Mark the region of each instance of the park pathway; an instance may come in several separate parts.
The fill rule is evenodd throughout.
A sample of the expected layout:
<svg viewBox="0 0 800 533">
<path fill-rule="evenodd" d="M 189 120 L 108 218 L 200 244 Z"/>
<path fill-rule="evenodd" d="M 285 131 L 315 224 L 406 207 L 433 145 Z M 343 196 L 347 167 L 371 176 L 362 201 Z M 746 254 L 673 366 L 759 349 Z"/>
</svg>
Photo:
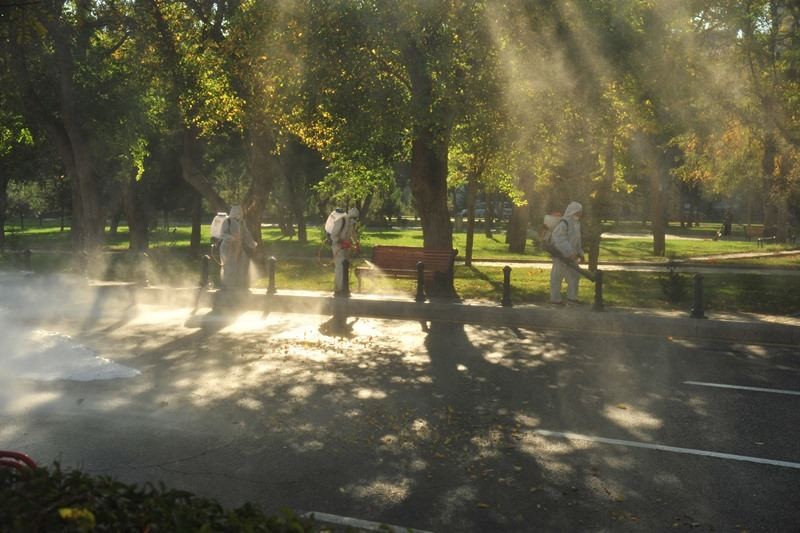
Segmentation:
<svg viewBox="0 0 800 533">
<path fill-rule="evenodd" d="M 790 250 L 777 252 L 761 252 L 726 254 L 695 257 L 683 260 L 677 260 L 672 263 L 677 271 L 683 272 L 724 273 L 767 275 L 775 274 L 793 276 L 800 276 L 800 250 Z M 599 269 L 605 271 L 663 272 L 670 266 L 668 262 L 642 262 L 599 262 Z M 797 267 L 772 267 L 738 266 L 734 264 L 721 264 L 717 262 L 743 259 L 766 258 L 771 257 L 797 257 Z M 551 269 L 551 262 L 537 261 L 513 261 L 476 259 L 472 261 L 472 266 L 509 266 L 513 269 L 518 268 L 528 268 Z M 463 260 L 458 262 L 463 265 Z"/>
</svg>

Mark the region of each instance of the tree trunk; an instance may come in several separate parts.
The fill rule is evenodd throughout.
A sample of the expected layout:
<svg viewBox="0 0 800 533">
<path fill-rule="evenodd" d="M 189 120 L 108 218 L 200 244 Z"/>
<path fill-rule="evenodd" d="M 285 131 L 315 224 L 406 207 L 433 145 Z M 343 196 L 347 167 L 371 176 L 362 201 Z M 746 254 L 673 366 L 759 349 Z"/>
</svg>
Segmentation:
<svg viewBox="0 0 800 533">
<path fill-rule="evenodd" d="M 485 236 L 489 239 L 493 239 L 494 204 L 493 199 L 491 194 L 484 192 L 484 201 L 485 208 L 484 213 L 484 232 Z"/>
<path fill-rule="evenodd" d="M 528 223 L 530 218 L 530 206 L 528 204 L 521 206 L 514 205 L 512 208 L 512 214 L 508 226 L 507 235 L 510 252 L 523 254 L 526 248 Z"/>
<path fill-rule="evenodd" d="M 666 213 L 666 198 L 668 191 L 668 154 L 657 145 L 653 139 L 648 139 L 648 160 L 647 164 L 650 174 L 650 187 L 649 196 L 651 228 L 653 236 L 653 255 L 657 257 L 663 257 L 667 251 L 665 246 L 667 222 Z"/>
<path fill-rule="evenodd" d="M 276 141 L 268 124 L 248 127 L 246 134 L 248 171 L 252 181 L 242 202 L 246 223 L 253 237 L 260 246 L 262 242 L 261 231 L 261 221 L 268 197 L 276 180 L 285 180 L 285 175 L 279 158 L 274 154 Z"/>
<path fill-rule="evenodd" d="M 614 147 L 614 135 L 609 135 L 605 148 L 603 172 L 603 178 L 598 185 L 592 200 L 587 219 L 587 225 L 583 241 L 588 247 L 589 262 L 588 267 L 590 271 L 596 271 L 599 263 L 600 246 L 602 235 L 602 220 L 609 215 L 611 208 L 611 200 L 613 189 L 615 156 Z"/>
<path fill-rule="evenodd" d="M 6 216 L 8 201 L 8 194 L 7 187 L 10 180 L 6 174 L 2 174 L 0 177 L 0 252 L 5 252 L 5 228 Z"/>
<path fill-rule="evenodd" d="M 82 203 L 77 184 L 77 177 L 73 176 L 71 182 L 72 218 L 70 228 L 70 239 L 73 252 L 80 252 L 83 250 L 82 239 L 82 228 L 83 224 L 82 207 Z"/>
<path fill-rule="evenodd" d="M 433 81 L 427 60 L 417 43 L 410 36 L 402 50 L 411 85 L 411 107 L 414 118 L 412 130 L 410 176 L 410 187 L 416 203 L 422 226 L 424 247 L 432 248 L 452 248 L 452 225 L 447 207 L 447 191 L 448 155 L 451 118 L 443 103 L 435 101 L 433 91 Z"/>
<path fill-rule="evenodd" d="M 417 138 L 412 141 L 411 180 L 411 188 L 418 205 L 423 233 L 424 246 L 431 248 L 452 248 L 452 226 L 447 208 L 446 186 L 447 166 L 446 150 L 432 145 L 433 143 Z"/>
<path fill-rule="evenodd" d="M 304 216 L 306 199 L 305 196 L 306 182 L 304 173 L 300 172 L 294 174 L 294 179 L 288 179 L 287 186 L 289 194 L 289 201 L 292 214 L 293 220 L 297 227 L 297 235 L 299 243 L 307 243 L 308 239 L 307 234 L 307 229 Z M 366 206 L 362 206 L 362 210 L 360 212 L 362 216 L 366 213 Z"/>
<path fill-rule="evenodd" d="M 788 200 L 786 191 L 785 176 L 786 169 L 790 167 L 789 163 L 783 160 L 785 156 L 780 151 L 774 135 L 768 134 L 764 140 L 764 152 L 762 162 L 764 197 L 763 221 L 765 237 L 775 237 L 776 242 L 786 242 L 788 234 L 789 217 Z M 780 159 L 782 164 L 777 164 Z"/>
<path fill-rule="evenodd" d="M 132 176 L 123 188 L 122 195 L 122 203 L 128 223 L 129 231 L 129 249 L 133 252 L 143 252 L 149 248 L 148 224 L 148 218 L 138 191 L 140 187 L 136 179 Z"/>
<path fill-rule="evenodd" d="M 475 218 L 475 202 L 477 194 L 477 183 L 475 177 L 470 176 L 467 186 L 467 192 L 465 201 L 467 212 L 467 231 L 466 240 L 465 263 L 468 267 L 472 265 L 473 248 L 474 244 Z"/>
<path fill-rule="evenodd" d="M 651 175 L 650 208 L 650 214 L 653 238 L 653 255 L 659 257 L 663 257 L 666 252 L 665 244 L 666 224 L 666 219 L 664 209 L 664 188 L 663 179 L 660 167 L 658 165 L 653 171 Z"/>
<path fill-rule="evenodd" d="M 193 195 L 192 216 L 192 226 L 190 242 L 190 249 L 192 254 L 197 255 L 201 255 L 201 240 L 202 242 L 201 231 L 203 210 L 202 205 L 202 196 L 195 190 Z"/>
<path fill-rule="evenodd" d="M 44 107 L 44 100 L 31 81 L 24 54 L 13 54 L 11 62 L 30 118 L 41 125 L 56 148 L 72 183 L 72 212 L 71 241 L 73 250 L 95 251 L 103 244 L 104 218 L 100 201 L 100 183 L 96 175 L 90 147 L 82 128 L 88 121 L 79 114 L 78 99 L 75 83 L 74 62 L 66 30 L 58 25 L 57 17 L 50 17 L 43 13 L 39 20 L 52 39 L 57 77 L 58 114 L 53 114 L 50 109 Z"/>
<path fill-rule="evenodd" d="M 45 23 L 54 45 L 54 50 L 58 71 L 58 89 L 60 120 L 69 145 L 74 173 L 72 177 L 77 184 L 77 192 L 81 200 L 80 219 L 80 234 L 81 248 L 90 253 L 96 252 L 102 246 L 105 220 L 100 200 L 100 185 L 95 168 L 92 149 L 84 134 L 83 128 L 88 122 L 79 112 L 74 69 L 75 64 L 70 45 L 61 28 L 52 23 Z"/>
<path fill-rule="evenodd" d="M 118 232 L 118 228 L 122 218 L 123 210 L 120 206 L 116 209 L 115 209 L 109 221 L 109 237 L 116 237 Z"/>
<path fill-rule="evenodd" d="M 679 220 L 680 228 L 683 229 L 687 227 L 691 227 L 691 205 L 689 202 L 689 196 L 686 189 L 686 184 L 681 184 L 679 192 Z M 685 208 L 686 203 L 690 205 L 688 212 L 689 216 L 687 225 L 687 211 Z"/>
</svg>

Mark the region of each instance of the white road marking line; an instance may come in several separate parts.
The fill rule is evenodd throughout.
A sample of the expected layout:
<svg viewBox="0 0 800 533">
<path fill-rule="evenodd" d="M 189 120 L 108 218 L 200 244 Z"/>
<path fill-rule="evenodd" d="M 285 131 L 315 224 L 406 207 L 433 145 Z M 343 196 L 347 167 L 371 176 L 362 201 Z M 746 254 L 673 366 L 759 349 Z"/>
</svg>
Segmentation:
<svg viewBox="0 0 800 533">
<path fill-rule="evenodd" d="M 669 446 L 657 444 L 652 444 L 616 439 L 592 436 L 568 432 L 560 432 L 545 430 L 534 430 L 533 433 L 544 436 L 562 438 L 570 440 L 579 440 L 632 447 L 650 449 L 669 452 L 703 456 L 771 465 L 789 468 L 800 469 L 800 463 L 746 456 L 710 451 Z"/>
<path fill-rule="evenodd" d="M 301 514 L 306 518 L 313 518 L 319 522 L 352 528 L 356 528 L 364 531 L 373 532 L 409 533 L 432 533 L 427 531 L 375 522 L 325 513 L 312 511 Z"/>
<path fill-rule="evenodd" d="M 800 391 L 796 391 L 788 390 L 754 387 L 731 385 L 725 384 L 689 381 L 684 381 L 683 384 L 712 387 L 734 389 L 781 394 L 796 395 L 800 396 Z"/>
</svg>

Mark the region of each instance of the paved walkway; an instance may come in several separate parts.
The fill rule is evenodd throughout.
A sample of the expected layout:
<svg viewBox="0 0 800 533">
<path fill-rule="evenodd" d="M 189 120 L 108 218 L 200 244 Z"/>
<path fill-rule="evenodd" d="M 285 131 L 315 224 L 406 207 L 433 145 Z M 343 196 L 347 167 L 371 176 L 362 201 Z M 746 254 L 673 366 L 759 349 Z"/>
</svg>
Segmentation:
<svg viewBox="0 0 800 533">
<path fill-rule="evenodd" d="M 800 250 L 790 250 L 775 252 L 759 252 L 727 254 L 694 257 L 684 260 L 677 260 L 672 263 L 679 272 L 710 272 L 767 275 L 777 274 L 793 276 L 800 276 Z M 663 272 L 669 267 L 669 262 L 648 262 L 644 261 L 616 262 L 604 262 L 598 264 L 599 269 L 605 271 Z M 734 264 L 719 264 L 718 261 L 761 258 L 772 257 L 797 257 L 797 267 L 774 267 L 770 266 L 754 267 L 738 266 Z M 478 259 L 473 261 L 474 266 L 490 266 L 507 265 L 513 268 L 530 268 L 551 269 L 551 262 L 537 261 L 518 261 L 486 260 Z"/>
</svg>

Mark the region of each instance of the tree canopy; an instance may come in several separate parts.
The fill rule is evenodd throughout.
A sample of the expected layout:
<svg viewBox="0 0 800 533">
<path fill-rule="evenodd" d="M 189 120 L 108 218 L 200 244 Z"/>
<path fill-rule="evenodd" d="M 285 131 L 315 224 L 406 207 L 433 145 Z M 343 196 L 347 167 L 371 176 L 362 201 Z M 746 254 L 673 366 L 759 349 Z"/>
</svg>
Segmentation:
<svg viewBox="0 0 800 533">
<path fill-rule="evenodd" d="M 93 0 L 46 0 L 0 5 L 0 80 L 3 84 L 0 138 L 0 227 L 5 221 L 7 184 L 40 180 L 42 188 L 12 186 L 13 195 L 49 194 L 69 183 L 74 248 L 91 250 L 101 246 L 107 219 L 125 213 L 134 250 L 147 247 L 147 232 L 157 212 L 181 205 L 198 221 L 203 213 L 241 204 L 254 231 L 268 215 L 297 227 L 305 240 L 305 220 L 335 206 L 355 206 L 384 217 L 403 203 L 421 220 L 426 247 L 452 246 L 452 216 L 465 205 L 472 217 L 479 194 L 515 204 L 509 235 L 511 249 L 524 249 L 527 224 L 575 199 L 587 205 L 590 255 L 596 262 L 603 219 L 631 216 L 651 221 L 654 255 L 664 254 L 664 232 L 669 216 L 684 216 L 686 195 L 737 208 L 747 221 L 760 221 L 781 241 L 797 216 L 800 179 L 800 10 L 792 0 L 733 1 L 729 0 L 580 0 L 568 3 L 543 0 L 436 2 L 409 0 L 295 0 L 273 3 L 250 0 L 139 0 L 100 2 Z"/>
</svg>

